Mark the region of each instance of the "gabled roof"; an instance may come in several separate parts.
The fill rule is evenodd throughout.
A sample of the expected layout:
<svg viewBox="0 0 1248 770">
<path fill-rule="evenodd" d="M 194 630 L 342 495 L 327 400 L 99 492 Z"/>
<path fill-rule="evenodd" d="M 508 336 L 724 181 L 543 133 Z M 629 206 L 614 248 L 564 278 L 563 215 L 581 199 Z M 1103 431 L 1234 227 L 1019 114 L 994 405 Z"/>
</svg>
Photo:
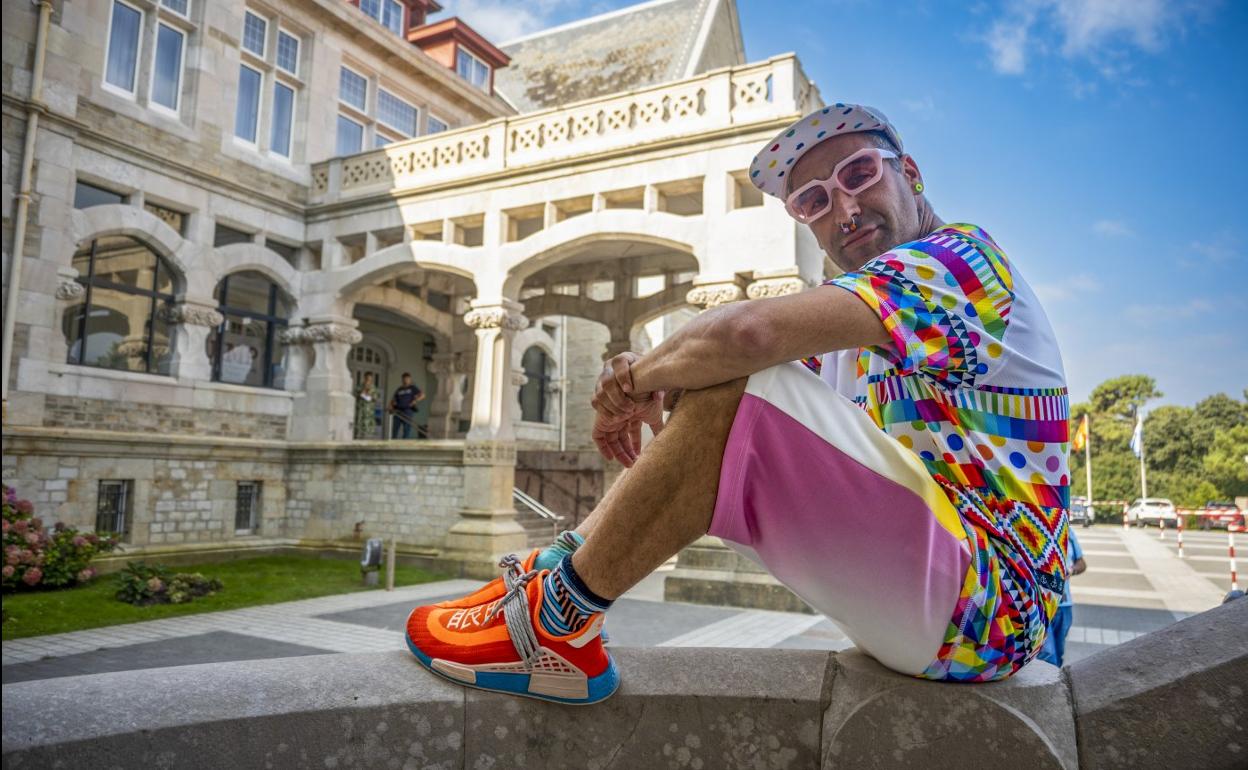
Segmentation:
<svg viewBox="0 0 1248 770">
<path fill-rule="evenodd" d="M 509 66 L 495 74 L 495 89 L 521 112 L 529 112 L 684 78 L 704 70 L 744 62 L 744 53 L 734 0 L 656 0 L 550 29 L 499 45 L 512 58 Z"/>
</svg>

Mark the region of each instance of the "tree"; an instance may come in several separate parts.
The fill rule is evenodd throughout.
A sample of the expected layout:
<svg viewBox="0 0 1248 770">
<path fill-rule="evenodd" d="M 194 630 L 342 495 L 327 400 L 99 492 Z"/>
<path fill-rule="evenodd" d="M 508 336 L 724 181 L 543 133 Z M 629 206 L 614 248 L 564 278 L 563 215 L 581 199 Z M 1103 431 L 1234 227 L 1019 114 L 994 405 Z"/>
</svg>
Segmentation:
<svg viewBox="0 0 1248 770">
<path fill-rule="evenodd" d="M 1203 460 L 1203 469 L 1205 477 L 1215 485 L 1219 492 L 1219 499 L 1228 499 L 1248 495 L 1248 425 L 1238 425 L 1216 432 L 1209 449 Z"/>
<path fill-rule="evenodd" d="M 1155 380 L 1147 375 L 1124 375 L 1103 382 L 1093 390 L 1090 399 L 1092 412 L 1101 416 L 1123 419 L 1133 418 L 1137 409 L 1150 400 L 1162 397 L 1163 393 L 1157 390 Z"/>
</svg>

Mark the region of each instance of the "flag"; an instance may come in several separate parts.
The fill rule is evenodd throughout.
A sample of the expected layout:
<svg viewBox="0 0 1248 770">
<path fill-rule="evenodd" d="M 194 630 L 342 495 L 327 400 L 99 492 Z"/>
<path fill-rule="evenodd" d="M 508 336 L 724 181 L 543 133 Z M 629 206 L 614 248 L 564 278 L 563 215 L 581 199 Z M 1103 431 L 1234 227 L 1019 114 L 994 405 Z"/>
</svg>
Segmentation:
<svg viewBox="0 0 1248 770">
<path fill-rule="evenodd" d="M 1071 446 L 1073 451 L 1081 451 L 1087 443 L 1089 426 L 1088 416 L 1085 414 L 1082 418 L 1080 423 L 1071 441 Z"/>
<path fill-rule="evenodd" d="M 1142 457 L 1143 447 L 1143 420 L 1142 415 L 1137 416 L 1137 421 L 1130 443 L 1130 448 L 1137 457 Z"/>
</svg>

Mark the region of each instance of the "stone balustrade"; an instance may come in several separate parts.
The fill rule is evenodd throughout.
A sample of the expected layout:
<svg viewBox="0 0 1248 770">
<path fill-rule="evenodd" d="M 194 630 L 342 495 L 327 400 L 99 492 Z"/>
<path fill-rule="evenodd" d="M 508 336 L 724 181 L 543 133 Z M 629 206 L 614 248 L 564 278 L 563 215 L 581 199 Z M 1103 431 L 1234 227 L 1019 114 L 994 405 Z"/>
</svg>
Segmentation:
<svg viewBox="0 0 1248 770">
<path fill-rule="evenodd" d="M 798 650 L 649 648 L 613 650 L 623 674 L 621 689 L 610 700 L 592 707 L 574 708 L 460 688 L 423 671 L 407 652 L 313 656 L 125 672 L 28 682 L 3 686 L 3 761 L 6 768 L 192 767 L 605 768 L 923 768 L 927 770 L 979 768 L 1133 768 L 1243 768 L 1248 758 L 1248 600 L 1237 600 L 1062 668 L 1035 661 L 1006 682 L 972 685 L 929 682 L 894 674 L 856 651 L 837 653 Z"/>
<path fill-rule="evenodd" d="M 311 203 L 315 205 L 366 197 L 387 191 L 423 187 L 521 168 L 531 168 L 575 157 L 609 153 L 745 125 L 790 120 L 797 114 L 815 107 L 819 95 L 792 54 L 753 64 L 716 70 L 697 77 L 528 114 L 501 119 L 392 144 L 385 147 L 312 165 Z"/>
</svg>

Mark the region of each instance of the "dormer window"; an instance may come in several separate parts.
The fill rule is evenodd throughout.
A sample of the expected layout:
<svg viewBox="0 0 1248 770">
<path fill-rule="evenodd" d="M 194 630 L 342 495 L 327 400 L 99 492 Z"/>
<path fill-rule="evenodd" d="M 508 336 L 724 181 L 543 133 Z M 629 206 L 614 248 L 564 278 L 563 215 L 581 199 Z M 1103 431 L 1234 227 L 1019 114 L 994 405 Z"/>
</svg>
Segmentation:
<svg viewBox="0 0 1248 770">
<path fill-rule="evenodd" d="M 397 0 L 360 0 L 359 7 L 361 11 L 383 25 L 393 33 L 402 36 L 404 32 L 404 5 Z"/>
<path fill-rule="evenodd" d="M 456 68 L 457 74 L 475 86 L 489 92 L 490 86 L 490 67 L 464 48 L 459 46 L 457 53 Z"/>
</svg>

